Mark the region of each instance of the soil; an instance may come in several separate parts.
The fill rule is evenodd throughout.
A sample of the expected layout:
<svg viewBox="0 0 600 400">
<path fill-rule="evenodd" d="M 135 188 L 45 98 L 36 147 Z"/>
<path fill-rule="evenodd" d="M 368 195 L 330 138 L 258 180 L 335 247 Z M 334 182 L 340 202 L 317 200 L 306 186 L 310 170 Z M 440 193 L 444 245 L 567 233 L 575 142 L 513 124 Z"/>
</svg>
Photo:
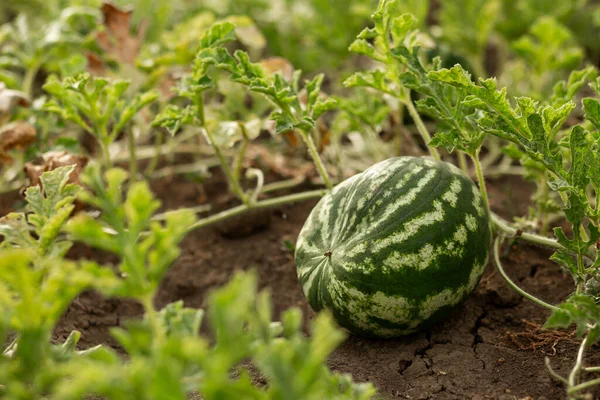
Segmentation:
<svg viewBox="0 0 600 400">
<path fill-rule="evenodd" d="M 425 332 L 394 340 L 370 340 L 351 336 L 329 359 L 329 365 L 333 370 L 351 373 L 356 381 L 370 381 L 377 387 L 381 398 L 433 399 L 560 399 L 565 397 L 564 388 L 548 374 L 544 360 L 548 356 L 555 372 L 566 375 L 575 359 L 579 341 L 569 332 L 543 332 L 538 329 L 548 315 L 544 309 L 522 298 L 509 288 L 490 262 L 480 285 L 464 304 L 456 309 L 448 319 Z M 182 243 L 182 254 L 164 280 L 155 300 L 157 307 L 182 299 L 187 307 L 203 307 L 208 291 L 228 282 L 235 271 L 253 269 L 258 272 L 260 287 L 269 290 L 272 294 L 276 317 L 288 307 L 297 306 L 303 311 L 307 320 L 314 317 L 298 285 L 292 253 L 283 243 L 287 240 L 294 242 L 315 200 L 269 210 L 254 215 L 252 220 L 260 223 L 248 223 L 247 215 L 236 221 L 192 232 Z M 82 332 L 81 347 L 87 347 L 103 343 L 120 350 L 108 332 L 110 328 L 120 325 L 127 319 L 140 317 L 143 309 L 135 302 L 116 299 L 105 299 L 95 292 L 87 292 L 79 296 L 60 321 L 55 333 L 56 340 L 63 340 L 73 328 Z M 523 288 L 550 303 L 560 303 L 573 289 L 572 279 L 547 258 L 550 254 L 547 250 L 522 244 L 513 244 L 505 250 L 503 263 L 508 273 Z M 201 185 L 178 178 L 153 181 L 153 189 L 167 208 L 196 205 L 205 198 L 222 200 L 227 186 L 215 176 Z M 490 182 L 490 196 L 492 209 L 505 217 L 526 214 L 532 188 L 518 179 L 502 179 Z M 112 257 L 79 247 L 72 255 L 98 258 L 108 262 Z M 600 352 L 592 348 L 586 361 L 600 364 Z"/>
</svg>

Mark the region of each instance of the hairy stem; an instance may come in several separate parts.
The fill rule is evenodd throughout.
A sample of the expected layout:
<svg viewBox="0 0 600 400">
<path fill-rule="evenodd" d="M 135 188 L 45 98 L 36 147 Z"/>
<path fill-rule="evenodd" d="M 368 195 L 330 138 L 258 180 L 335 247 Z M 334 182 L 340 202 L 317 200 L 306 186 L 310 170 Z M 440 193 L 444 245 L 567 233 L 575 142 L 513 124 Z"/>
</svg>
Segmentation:
<svg viewBox="0 0 600 400">
<path fill-rule="evenodd" d="M 493 255 L 496 266 L 498 270 L 502 276 L 505 280 L 513 289 L 524 297 L 550 310 L 557 311 L 561 309 L 548 303 L 547 303 L 530 294 L 526 292 L 514 283 L 508 276 L 504 270 L 501 263 L 499 256 L 499 245 L 501 238 L 497 236 L 494 241 Z"/>
<path fill-rule="evenodd" d="M 568 394 L 571 395 L 585 389 L 588 389 L 594 386 L 600 385 L 600 378 L 597 378 L 577 385 L 572 387 L 568 389 Z"/>
<path fill-rule="evenodd" d="M 161 328 L 157 313 L 153 303 L 153 294 L 148 294 L 143 297 L 140 301 L 144 308 L 146 318 L 147 318 L 153 333 L 155 341 L 160 341 L 163 336 L 163 332 Z"/>
<path fill-rule="evenodd" d="M 513 236 L 525 241 L 548 248 L 559 250 L 567 250 L 559 243 L 553 239 L 530 233 L 520 232 L 515 228 L 511 227 L 506 220 L 503 219 L 494 213 L 491 214 L 492 223 L 496 233 L 504 232 L 507 236 Z"/>
<path fill-rule="evenodd" d="M 184 209 L 187 210 L 194 212 L 196 214 L 202 213 L 210 211 L 212 207 L 207 204 L 203 204 L 198 206 L 187 208 Z M 155 214 L 151 219 L 151 220 L 156 221 L 162 221 L 166 220 L 167 215 L 172 212 L 176 211 L 178 210 L 171 210 L 163 213 Z"/>
<path fill-rule="evenodd" d="M 188 228 L 188 232 L 197 229 L 202 228 L 227 219 L 244 213 L 251 210 L 268 208 L 300 201 L 318 198 L 326 194 L 326 191 L 322 190 L 315 190 L 301 193 L 278 197 L 273 199 L 263 200 L 250 204 L 244 204 L 219 213 L 200 220 L 195 223 Z"/>
<path fill-rule="evenodd" d="M 263 187 L 261 193 L 266 193 L 280 190 L 287 189 L 297 186 L 305 182 L 305 178 L 301 176 L 294 178 L 280 181 L 266 184 Z"/>
<path fill-rule="evenodd" d="M 128 129 L 127 135 L 128 139 L 129 160 L 130 178 L 129 178 L 131 183 L 135 183 L 137 179 L 137 165 L 136 150 L 135 137 L 133 129 Z"/>
<path fill-rule="evenodd" d="M 154 146 L 154 153 L 146 169 L 145 174 L 146 176 L 150 176 L 156 169 L 158 165 L 159 160 L 162 153 L 162 146 L 163 134 L 161 131 L 157 131 Z"/>
<path fill-rule="evenodd" d="M 540 230 L 540 234 L 544 236 L 548 235 L 549 223 L 549 217 L 547 207 L 548 200 L 550 195 L 549 191 L 549 187 L 547 183 L 548 175 L 548 171 L 545 169 L 542 181 L 537 183 L 541 191 L 541 196 L 542 198 L 540 203 L 541 205 L 540 210 L 540 219 L 541 225 Z"/>
<path fill-rule="evenodd" d="M 316 166 L 319 173 L 328 189 L 331 190 L 333 187 L 328 174 L 324 165 L 319 155 L 313 140 L 311 136 L 308 132 L 301 131 L 301 135 L 306 144 L 310 154 Z"/>
<path fill-rule="evenodd" d="M 110 156 L 109 143 L 107 143 L 103 140 L 99 140 L 99 144 L 101 148 L 103 157 L 103 163 L 106 170 L 110 169 L 112 166 L 112 162 Z"/>
<path fill-rule="evenodd" d="M 249 141 L 245 135 L 244 133 L 244 137 L 240 146 L 234 162 L 234 166 L 233 171 L 235 179 L 239 180 L 241 176 L 241 172 L 243 165 L 244 158 Z"/>
<path fill-rule="evenodd" d="M 206 125 L 204 107 L 204 97 L 202 93 L 199 93 L 196 98 L 195 102 L 197 110 L 197 116 L 200 122 L 201 128 L 205 134 L 205 136 L 210 144 L 219 160 L 222 169 L 228 180 L 229 186 L 234 193 L 245 205 L 249 200 L 241 187 L 239 181 L 235 176 L 230 167 L 221 150 L 214 140 L 214 137 Z"/>
<path fill-rule="evenodd" d="M 419 132 L 429 150 L 430 154 L 435 160 L 440 161 L 441 159 L 440 155 L 436 148 L 429 145 L 429 143 L 431 140 L 431 136 L 422 120 L 413 103 L 410 99 L 410 91 L 407 89 L 405 89 L 405 99 L 403 102 L 405 105 Z"/>
<path fill-rule="evenodd" d="M 214 138 L 209 130 L 204 127 L 203 128 L 210 145 L 212 146 L 219 161 L 222 169 L 226 176 L 228 180 L 230 188 L 234 193 L 243 203 L 247 203 L 248 199 L 246 195 L 243 191 L 240 185 L 239 181 L 234 175 L 230 167 L 221 150 L 215 142 Z"/>
<path fill-rule="evenodd" d="M 588 343 L 589 336 L 586 336 L 583 340 L 578 351 L 578 353 L 575 366 L 574 366 L 569 375 L 568 381 L 569 389 L 574 388 L 577 384 L 578 379 L 583 363 L 583 356 Z"/>
<path fill-rule="evenodd" d="M 545 357 L 545 363 L 551 375 L 552 376 L 559 381 L 565 384 L 566 385 L 568 385 L 568 380 L 563 377 L 556 372 L 554 370 L 551 365 L 549 357 Z"/>
<path fill-rule="evenodd" d="M 34 82 L 41 65 L 40 61 L 35 61 L 27 70 L 23 79 L 22 86 L 22 91 L 28 95 L 28 96 L 32 96 L 32 91 Z"/>
<path fill-rule="evenodd" d="M 466 174 L 469 175 L 469 170 L 465 153 L 461 151 L 458 151 L 457 154 L 459 166 L 462 171 Z"/>
<path fill-rule="evenodd" d="M 475 166 L 479 187 L 483 201 L 485 207 L 488 212 L 491 213 L 487 192 L 486 184 L 481 165 L 479 158 L 480 148 L 471 156 Z"/>
</svg>

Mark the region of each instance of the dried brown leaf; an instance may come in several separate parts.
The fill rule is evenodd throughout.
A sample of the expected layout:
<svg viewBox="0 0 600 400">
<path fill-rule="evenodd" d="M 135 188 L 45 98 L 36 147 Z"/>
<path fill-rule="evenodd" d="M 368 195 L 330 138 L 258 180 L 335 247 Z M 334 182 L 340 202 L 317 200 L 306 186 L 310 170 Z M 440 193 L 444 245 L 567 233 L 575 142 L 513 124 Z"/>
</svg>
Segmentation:
<svg viewBox="0 0 600 400">
<path fill-rule="evenodd" d="M 23 92 L 6 88 L 5 82 L 0 82 L 0 117 L 7 115 L 9 115 L 16 106 L 29 107 L 31 103 L 29 98 L 27 94 Z"/>
<path fill-rule="evenodd" d="M 87 60 L 87 71 L 93 75 L 97 76 L 101 76 L 105 75 L 106 71 L 106 67 L 102 59 L 96 54 L 88 51 L 85 55 Z"/>
<path fill-rule="evenodd" d="M 289 82 L 293 79 L 294 68 L 292 64 L 286 59 L 281 57 L 272 57 L 261 60 L 259 63 L 267 73 L 268 75 L 272 76 L 278 73 L 282 75 L 285 80 Z"/>
<path fill-rule="evenodd" d="M 44 154 L 35 162 L 26 163 L 24 169 L 30 181 L 30 186 L 41 185 L 40 177 L 45 172 L 51 171 L 62 166 L 77 165 L 71 175 L 68 182 L 81 185 L 80 176 L 83 170 L 89 161 L 88 157 L 81 155 L 73 154 L 67 151 L 52 151 Z"/>
<path fill-rule="evenodd" d="M 36 141 L 36 130 L 34 126 L 24 121 L 16 121 L 3 126 L 0 130 L 0 148 L 4 151 L 15 149 L 22 150 Z"/>
<path fill-rule="evenodd" d="M 317 129 L 320 135 L 319 145 L 318 150 L 319 153 L 322 153 L 327 146 L 331 144 L 332 136 L 332 134 L 327 125 L 320 120 L 318 121 L 317 122 Z"/>
<path fill-rule="evenodd" d="M 27 147 L 36 141 L 36 130 L 32 125 L 24 121 L 16 121 L 3 126 L 0 130 L 0 163 L 6 164 L 10 164 L 14 161 L 6 152 L 10 150 L 21 150 Z"/>
<path fill-rule="evenodd" d="M 146 21 L 142 22 L 139 27 L 137 35 L 131 35 L 131 21 L 133 10 L 120 8 L 110 2 L 104 2 L 101 9 L 104 19 L 104 29 L 96 35 L 96 39 L 100 47 L 111 57 L 121 62 L 134 65 L 136 57 L 139 53 L 143 39 L 148 25 Z"/>
</svg>

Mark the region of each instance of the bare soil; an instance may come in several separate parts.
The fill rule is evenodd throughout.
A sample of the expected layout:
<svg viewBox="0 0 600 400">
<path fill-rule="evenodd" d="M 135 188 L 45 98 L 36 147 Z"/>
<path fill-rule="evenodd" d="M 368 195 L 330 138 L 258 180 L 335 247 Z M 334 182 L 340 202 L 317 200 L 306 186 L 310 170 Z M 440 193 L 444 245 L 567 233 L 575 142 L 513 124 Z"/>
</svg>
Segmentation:
<svg viewBox="0 0 600 400">
<path fill-rule="evenodd" d="M 549 376 L 544 360 L 547 356 L 558 374 L 567 375 L 575 359 L 579 341 L 569 332 L 546 332 L 538 329 L 547 316 L 547 311 L 522 298 L 510 289 L 490 263 L 481 283 L 467 301 L 453 312 L 446 321 L 424 332 L 396 340 L 370 340 L 351 336 L 328 360 L 333 370 L 351 373 L 356 381 L 368 381 L 376 385 L 382 398 L 433 399 L 565 399 L 563 387 Z M 276 317 L 288 307 L 295 306 L 303 310 L 307 321 L 314 317 L 298 285 L 292 252 L 284 246 L 285 239 L 293 242 L 316 201 L 280 207 L 191 233 L 182 244 L 182 255 L 167 275 L 155 300 L 157 307 L 181 299 L 190 307 L 202 307 L 209 291 L 228 282 L 235 271 L 253 269 L 258 272 L 260 287 L 268 289 L 272 294 Z M 108 332 L 110 328 L 121 325 L 127 319 L 140 317 L 143 309 L 135 302 L 117 299 L 106 299 L 94 292 L 85 292 L 75 301 L 60 321 L 55 333 L 56 340 L 64 339 L 73 328 L 82 331 L 82 348 L 103 343 L 120 350 Z M 556 265 L 548 260 L 549 251 L 522 244 L 514 244 L 505 249 L 504 265 L 511 277 L 526 290 L 551 303 L 561 302 L 572 291 L 573 281 Z M 202 185 L 176 178 L 153 182 L 153 188 L 168 209 L 197 204 L 207 198 L 228 204 L 225 184 L 218 177 L 210 179 Z M 517 179 L 504 179 L 490 182 L 490 196 L 493 210 L 507 217 L 526 214 L 531 187 Z M 74 257 L 93 257 L 105 262 L 112 260 L 110 256 L 79 247 L 72 253 Z M 600 363 L 600 352 L 592 348 L 588 361 Z"/>
</svg>

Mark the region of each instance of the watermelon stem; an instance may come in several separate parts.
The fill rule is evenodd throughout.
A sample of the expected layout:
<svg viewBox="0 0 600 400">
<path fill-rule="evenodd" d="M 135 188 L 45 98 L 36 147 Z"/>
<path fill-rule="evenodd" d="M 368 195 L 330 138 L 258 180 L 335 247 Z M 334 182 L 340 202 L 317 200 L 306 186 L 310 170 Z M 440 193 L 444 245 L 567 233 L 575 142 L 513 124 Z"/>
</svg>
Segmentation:
<svg viewBox="0 0 600 400">
<path fill-rule="evenodd" d="M 502 237 L 496 237 L 494 242 L 494 246 L 493 253 L 495 264 L 499 272 L 508 284 L 518 293 L 524 297 L 544 307 L 553 311 L 560 311 L 560 308 L 547 303 L 540 299 L 528 293 L 522 289 L 511 280 L 506 273 L 503 268 L 499 256 L 499 245 Z"/>
<path fill-rule="evenodd" d="M 214 224 L 236 216 L 252 210 L 263 209 L 311 199 L 319 198 L 326 194 L 326 190 L 315 190 L 283 196 L 271 199 L 263 200 L 248 204 L 243 204 L 241 205 L 199 220 L 188 228 L 187 231 L 188 232 Z"/>
<path fill-rule="evenodd" d="M 571 251 L 560 244 L 557 240 L 535 234 L 523 232 L 510 226 L 508 222 L 496 214 L 494 213 L 490 213 L 493 226 L 496 234 L 505 233 L 505 236 L 510 236 L 524 240 L 530 243 L 553 249 L 566 251 L 572 253 Z M 592 250 L 582 255 L 593 261 L 596 257 Z"/>
<path fill-rule="evenodd" d="M 415 107 L 410 97 L 410 90 L 405 88 L 405 92 L 403 104 L 405 105 L 419 132 L 428 148 L 430 155 L 437 161 L 441 161 L 441 157 L 439 153 L 436 148 L 429 145 L 429 143 L 431 140 L 431 136 Z"/>
<path fill-rule="evenodd" d="M 195 97 L 195 103 L 197 111 L 197 116 L 204 134 L 209 144 L 212 148 L 220 162 L 221 168 L 228 180 L 230 190 L 245 204 L 248 204 L 250 200 L 248 196 L 243 191 L 239 182 L 239 177 L 236 176 L 230 167 L 221 150 L 215 141 L 212 134 L 206 125 L 204 106 L 204 95 L 202 91 Z"/>
<path fill-rule="evenodd" d="M 488 213 L 492 211 L 490 209 L 485 180 L 479 158 L 481 147 L 480 147 L 473 153 L 475 154 L 471 156 L 473 160 L 476 169 L 477 179 L 479 186 L 484 205 Z"/>
<path fill-rule="evenodd" d="M 320 157 L 316 147 L 309 132 L 307 132 L 300 130 L 302 137 L 306 144 L 312 158 L 317 168 L 319 173 L 328 189 L 331 190 L 333 186 L 330 179 L 326 169 Z"/>
</svg>

